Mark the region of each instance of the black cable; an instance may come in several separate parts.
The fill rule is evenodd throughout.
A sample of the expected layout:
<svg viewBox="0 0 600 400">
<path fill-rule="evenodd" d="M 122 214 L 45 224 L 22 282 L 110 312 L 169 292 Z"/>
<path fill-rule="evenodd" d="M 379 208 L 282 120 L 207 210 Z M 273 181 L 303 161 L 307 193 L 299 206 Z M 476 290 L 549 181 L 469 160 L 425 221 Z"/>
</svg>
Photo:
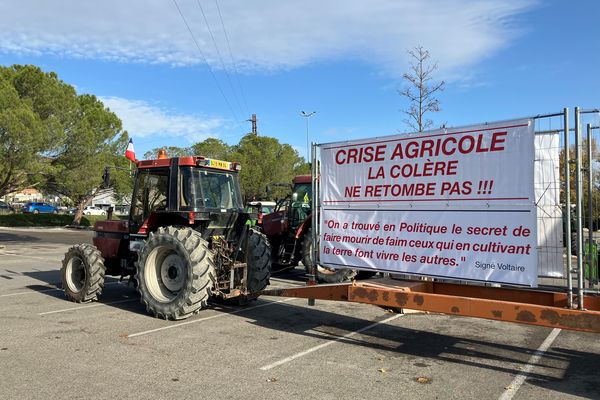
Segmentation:
<svg viewBox="0 0 600 400">
<path fill-rule="evenodd" d="M 216 41 L 209 24 L 208 20 L 201 4 L 200 0 L 196 0 L 198 6 L 201 12 L 208 31 L 210 35 L 214 45 L 216 51 L 224 71 L 231 90 L 233 94 L 238 107 L 242 113 L 244 112 L 242 108 L 235 90 L 232 83 L 227 69 L 224 63 L 224 61 L 220 52 Z"/>
<path fill-rule="evenodd" d="M 237 69 L 237 65 L 234 58 L 231 48 L 230 43 L 228 36 L 222 16 L 220 8 L 217 0 L 215 0 L 215 4 L 218 11 L 219 16 L 221 23 L 222 28 L 224 33 L 228 49 L 232 62 L 237 82 L 240 89 L 241 96 L 245 106 L 247 112 L 249 112 L 249 109 L 241 82 L 239 78 L 239 73 Z"/>
<path fill-rule="evenodd" d="M 225 101 L 229 109 L 233 115 L 239 128 L 239 119 L 236 114 L 227 98 L 218 81 L 212 69 L 200 47 L 193 32 L 190 27 L 181 10 L 176 0 L 172 0 L 178 11 L 191 36 L 201 56 L 209 70 L 210 73 L 216 84 L 216 85 Z"/>
</svg>

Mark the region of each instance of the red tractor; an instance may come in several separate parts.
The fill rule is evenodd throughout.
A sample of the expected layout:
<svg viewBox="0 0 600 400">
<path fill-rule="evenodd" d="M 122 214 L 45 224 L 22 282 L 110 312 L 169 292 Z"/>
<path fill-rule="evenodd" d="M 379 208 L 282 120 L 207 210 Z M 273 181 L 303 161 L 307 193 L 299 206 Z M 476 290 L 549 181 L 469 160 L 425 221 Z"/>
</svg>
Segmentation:
<svg viewBox="0 0 600 400">
<path fill-rule="evenodd" d="M 99 221 L 94 227 L 93 245 L 81 244 L 71 247 L 66 254 L 61 268 L 63 287 L 67 298 L 77 302 L 96 301 L 103 288 L 105 275 L 130 276 L 136 285 L 146 309 L 156 317 L 167 319 L 185 319 L 205 307 L 210 296 L 244 302 L 255 297 L 254 293 L 264 289 L 269 282 L 271 267 L 271 248 L 265 235 L 247 225 L 248 214 L 244 210 L 238 177 L 240 164 L 200 157 L 167 158 L 161 154 L 157 160 L 138 161 L 129 219 L 118 221 Z"/>
<path fill-rule="evenodd" d="M 293 178 L 292 193 L 277 202 L 274 212 L 263 217 L 262 224 L 263 231 L 267 236 L 272 248 L 272 263 L 281 266 L 297 266 L 301 260 L 307 272 L 312 262 L 312 241 L 311 237 L 312 227 L 311 220 L 312 208 L 312 179 L 310 175 L 300 175 Z M 356 269 L 332 269 L 318 265 L 317 270 L 317 279 L 322 282 L 331 283 L 343 282 L 351 279 L 358 274 Z M 277 186 L 291 186 L 288 184 L 277 184 Z"/>
</svg>

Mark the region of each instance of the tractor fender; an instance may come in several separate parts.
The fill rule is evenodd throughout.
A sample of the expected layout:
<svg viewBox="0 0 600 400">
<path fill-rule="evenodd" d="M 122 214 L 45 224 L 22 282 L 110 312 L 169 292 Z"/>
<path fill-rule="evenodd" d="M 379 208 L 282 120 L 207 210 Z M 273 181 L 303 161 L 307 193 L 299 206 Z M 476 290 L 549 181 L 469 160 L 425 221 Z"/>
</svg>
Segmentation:
<svg viewBox="0 0 600 400">
<path fill-rule="evenodd" d="M 300 239 L 303 236 L 304 232 L 310 229 L 312 220 L 311 218 L 312 214 L 309 214 L 297 230 L 295 236 L 296 239 Z"/>
<path fill-rule="evenodd" d="M 94 226 L 94 232 L 93 243 L 105 259 L 116 259 L 124 256 L 128 245 L 128 221 L 116 221 L 98 221 Z"/>
</svg>

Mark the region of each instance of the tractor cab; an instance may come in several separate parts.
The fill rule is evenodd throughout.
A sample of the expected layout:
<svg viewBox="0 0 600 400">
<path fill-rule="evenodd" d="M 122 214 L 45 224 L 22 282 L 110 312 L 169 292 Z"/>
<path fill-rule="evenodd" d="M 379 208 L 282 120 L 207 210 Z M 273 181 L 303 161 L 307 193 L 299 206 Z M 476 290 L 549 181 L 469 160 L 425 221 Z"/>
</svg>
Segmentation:
<svg viewBox="0 0 600 400">
<path fill-rule="evenodd" d="M 133 234 L 145 235 L 159 226 L 178 224 L 195 226 L 201 230 L 206 240 L 216 235 L 226 235 L 240 215 L 245 214 L 238 177 L 241 167 L 239 163 L 218 160 L 202 157 L 180 157 L 139 161 L 137 169 L 129 220 L 129 231 Z"/>
</svg>

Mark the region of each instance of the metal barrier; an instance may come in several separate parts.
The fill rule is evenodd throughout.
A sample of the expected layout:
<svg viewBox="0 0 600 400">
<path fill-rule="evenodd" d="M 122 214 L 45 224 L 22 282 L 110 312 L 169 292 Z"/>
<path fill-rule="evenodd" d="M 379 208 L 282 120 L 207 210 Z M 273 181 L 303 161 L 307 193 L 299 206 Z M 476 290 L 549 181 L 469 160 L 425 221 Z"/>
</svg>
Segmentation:
<svg viewBox="0 0 600 400">
<path fill-rule="evenodd" d="M 535 123 L 535 148 L 534 179 L 537 213 L 538 245 L 538 281 L 540 288 L 566 293 L 566 307 L 585 310 L 584 294 L 600 294 L 597 281 L 598 274 L 591 273 L 599 266 L 592 252 L 593 246 L 585 244 L 595 242 L 594 225 L 597 229 L 600 218 L 600 201 L 593 201 L 596 196 L 600 200 L 599 183 L 595 176 L 600 174 L 600 161 L 594 161 L 598 156 L 594 145 L 599 140 L 593 136 L 600 134 L 600 110 L 583 110 L 575 107 L 571 123 L 569 108 L 565 108 L 560 112 L 529 117 Z M 320 207 L 318 203 L 320 188 L 320 144 L 313 143 L 311 156 L 313 195 L 316 205 L 312 214 L 314 261 L 310 282 L 315 283 L 316 270 L 319 254 L 320 223 Z M 402 275 L 418 279 L 417 275 Z M 583 229 L 588 226 L 585 238 Z"/>
</svg>

